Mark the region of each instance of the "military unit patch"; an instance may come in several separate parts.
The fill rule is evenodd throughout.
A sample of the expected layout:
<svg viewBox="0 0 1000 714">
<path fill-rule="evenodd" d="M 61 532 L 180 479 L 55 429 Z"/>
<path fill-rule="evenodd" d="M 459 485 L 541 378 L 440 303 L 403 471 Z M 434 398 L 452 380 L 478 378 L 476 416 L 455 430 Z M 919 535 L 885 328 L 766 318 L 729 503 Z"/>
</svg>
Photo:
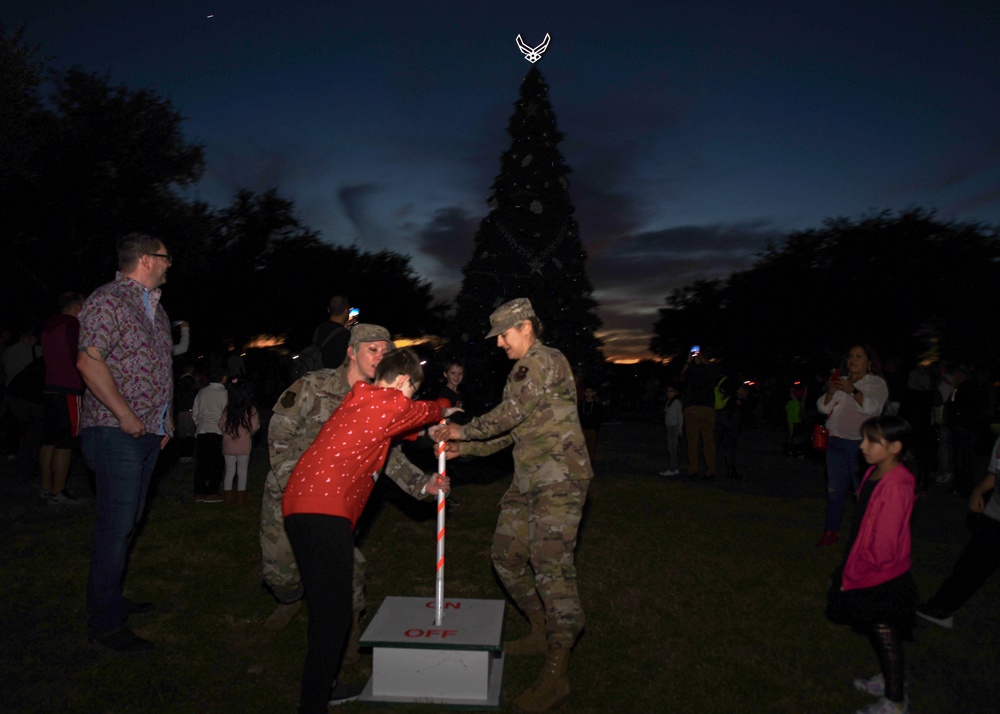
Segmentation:
<svg viewBox="0 0 1000 714">
<path fill-rule="evenodd" d="M 514 376 L 514 381 L 520 382 L 524 380 L 527 376 L 529 369 L 527 366 L 522 365 L 516 372 Z"/>
</svg>

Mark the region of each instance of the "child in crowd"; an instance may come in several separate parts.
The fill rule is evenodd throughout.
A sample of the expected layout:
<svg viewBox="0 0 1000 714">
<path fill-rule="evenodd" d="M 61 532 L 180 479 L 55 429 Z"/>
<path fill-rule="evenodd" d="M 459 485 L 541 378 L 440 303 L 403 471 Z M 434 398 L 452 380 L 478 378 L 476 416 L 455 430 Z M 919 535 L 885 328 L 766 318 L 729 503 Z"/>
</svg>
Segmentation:
<svg viewBox="0 0 1000 714">
<path fill-rule="evenodd" d="M 328 700 L 348 701 L 360 695 L 360 687 L 336 680 L 352 618 L 352 597 L 354 529 L 387 456 L 392 438 L 406 434 L 456 412 L 455 408 L 442 409 L 438 402 L 411 401 L 424 375 L 418 357 L 411 349 L 400 349 L 386 356 L 377 366 L 373 385 L 358 381 L 293 468 L 283 499 L 284 525 L 295 554 L 309 605 L 308 636 L 299 707 L 300 714 L 327 713 Z M 423 491 L 432 495 L 449 488 L 449 480 L 435 473 L 428 481 Z"/>
<path fill-rule="evenodd" d="M 667 435 L 666 441 L 668 456 L 668 468 L 658 475 L 666 477 L 679 475 L 678 459 L 679 439 L 683 425 L 683 406 L 681 402 L 679 387 L 675 382 L 666 388 L 667 400 L 664 408 L 665 418 L 665 424 Z"/>
<path fill-rule="evenodd" d="M 464 365 L 460 360 L 452 359 L 444 363 L 444 370 L 442 374 L 445 381 L 444 385 L 438 390 L 436 399 L 445 409 L 449 406 L 464 410 L 463 396 L 460 388 L 464 378 Z M 463 411 L 458 411 L 451 420 L 463 426 L 472 418 Z M 452 490 L 448 495 L 447 507 L 449 514 L 460 505 Z M 453 462 L 448 467 L 449 473 L 453 476 L 461 472 L 462 466 Z"/>
<path fill-rule="evenodd" d="M 592 386 L 587 386 L 584 390 L 583 398 L 578 405 L 578 414 L 586 446 L 591 463 L 595 463 L 596 457 L 596 444 L 599 430 L 603 420 L 603 406 L 597 397 L 597 389 Z"/>
<path fill-rule="evenodd" d="M 916 479 L 914 473 L 912 428 L 906 421 L 894 416 L 879 416 L 865 421 L 861 428 L 862 440 L 861 451 L 869 467 L 857 492 L 858 504 L 853 517 L 852 534 L 844 564 L 833 572 L 827 605 L 827 618 L 836 624 L 844 624 L 867 636 L 879 662 L 881 671 L 868 679 L 854 679 L 854 688 L 880 698 L 861 710 L 858 714 L 897 714 L 908 712 L 904 686 L 903 639 L 911 637 L 918 592 L 911 571 L 911 546 L 910 519 L 915 498 Z"/>
<path fill-rule="evenodd" d="M 803 420 L 806 396 L 806 389 L 801 383 L 796 382 L 790 391 L 788 400 L 785 405 L 786 422 L 788 431 L 788 439 L 785 449 L 785 453 L 790 456 L 802 457 L 805 453 L 805 445 Z"/>
<path fill-rule="evenodd" d="M 232 379 L 228 385 L 228 402 L 225 410 L 219 421 L 219 426 L 222 431 L 222 452 L 225 463 L 225 473 L 223 485 L 223 501 L 225 505 L 246 505 L 246 490 L 248 466 L 252 444 L 252 438 L 260 426 L 252 386 L 244 379 Z M 237 477 L 235 495 L 233 489 L 234 477 Z"/>
<path fill-rule="evenodd" d="M 193 402 L 192 415 L 196 431 L 195 443 L 196 461 L 193 482 L 194 499 L 196 503 L 217 503 L 223 501 L 218 492 L 225 468 L 222 452 L 222 432 L 219 422 L 225 411 L 228 399 L 225 383 L 227 378 L 225 367 L 218 361 L 212 361 L 207 369 L 209 384 L 198 391 Z"/>
<path fill-rule="evenodd" d="M 461 408 L 463 405 L 460 390 L 460 386 L 464 378 L 464 365 L 460 362 L 456 360 L 452 360 L 445 363 L 445 368 L 442 374 L 445 380 L 445 384 L 441 388 L 438 393 L 438 399 L 444 398 L 448 400 L 451 406 Z"/>
</svg>

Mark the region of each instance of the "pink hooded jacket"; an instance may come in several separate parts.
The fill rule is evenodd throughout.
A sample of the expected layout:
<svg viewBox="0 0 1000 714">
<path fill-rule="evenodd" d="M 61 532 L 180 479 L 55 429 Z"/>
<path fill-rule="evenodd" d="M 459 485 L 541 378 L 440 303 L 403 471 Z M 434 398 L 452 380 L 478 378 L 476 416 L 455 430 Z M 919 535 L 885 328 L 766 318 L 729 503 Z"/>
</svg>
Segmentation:
<svg viewBox="0 0 1000 714">
<path fill-rule="evenodd" d="M 867 507 L 843 571 L 842 586 L 843 590 L 870 588 L 893 579 L 907 572 L 911 566 L 911 543 L 910 520 L 915 499 L 915 476 L 904 466 L 900 464 L 884 475 L 875 487 Z M 859 491 L 874 470 L 874 465 L 866 472 Z"/>
</svg>

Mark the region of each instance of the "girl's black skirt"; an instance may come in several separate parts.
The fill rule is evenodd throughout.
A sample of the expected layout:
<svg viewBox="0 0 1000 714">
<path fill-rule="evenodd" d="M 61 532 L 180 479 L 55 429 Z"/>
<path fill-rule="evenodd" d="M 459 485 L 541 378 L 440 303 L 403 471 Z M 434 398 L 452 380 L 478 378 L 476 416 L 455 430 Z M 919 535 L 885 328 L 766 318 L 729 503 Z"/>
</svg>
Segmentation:
<svg viewBox="0 0 1000 714">
<path fill-rule="evenodd" d="M 831 585 L 827 595 L 826 618 L 834 624 L 846 625 L 863 634 L 867 634 L 873 625 L 882 624 L 898 629 L 903 637 L 910 639 L 915 622 L 915 610 L 919 596 L 915 581 L 910 570 L 891 580 L 873 587 L 842 591 L 842 566 L 831 575 Z"/>
</svg>

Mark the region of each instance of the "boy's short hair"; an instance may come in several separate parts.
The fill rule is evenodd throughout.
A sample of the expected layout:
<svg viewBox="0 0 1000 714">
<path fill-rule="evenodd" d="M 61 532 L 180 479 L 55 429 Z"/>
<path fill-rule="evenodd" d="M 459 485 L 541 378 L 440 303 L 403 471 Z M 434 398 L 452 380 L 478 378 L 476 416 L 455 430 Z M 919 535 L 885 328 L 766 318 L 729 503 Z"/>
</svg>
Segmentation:
<svg viewBox="0 0 1000 714">
<path fill-rule="evenodd" d="M 221 383 L 227 376 L 227 367 L 220 357 L 213 355 L 209 359 L 206 371 L 206 375 L 209 381 L 215 383 Z"/>
<path fill-rule="evenodd" d="M 403 348 L 394 351 L 383 358 L 375 369 L 374 382 L 392 382 L 399 376 L 407 376 L 416 386 L 423 382 L 424 373 L 419 358 L 415 351 L 410 348 Z"/>
</svg>

